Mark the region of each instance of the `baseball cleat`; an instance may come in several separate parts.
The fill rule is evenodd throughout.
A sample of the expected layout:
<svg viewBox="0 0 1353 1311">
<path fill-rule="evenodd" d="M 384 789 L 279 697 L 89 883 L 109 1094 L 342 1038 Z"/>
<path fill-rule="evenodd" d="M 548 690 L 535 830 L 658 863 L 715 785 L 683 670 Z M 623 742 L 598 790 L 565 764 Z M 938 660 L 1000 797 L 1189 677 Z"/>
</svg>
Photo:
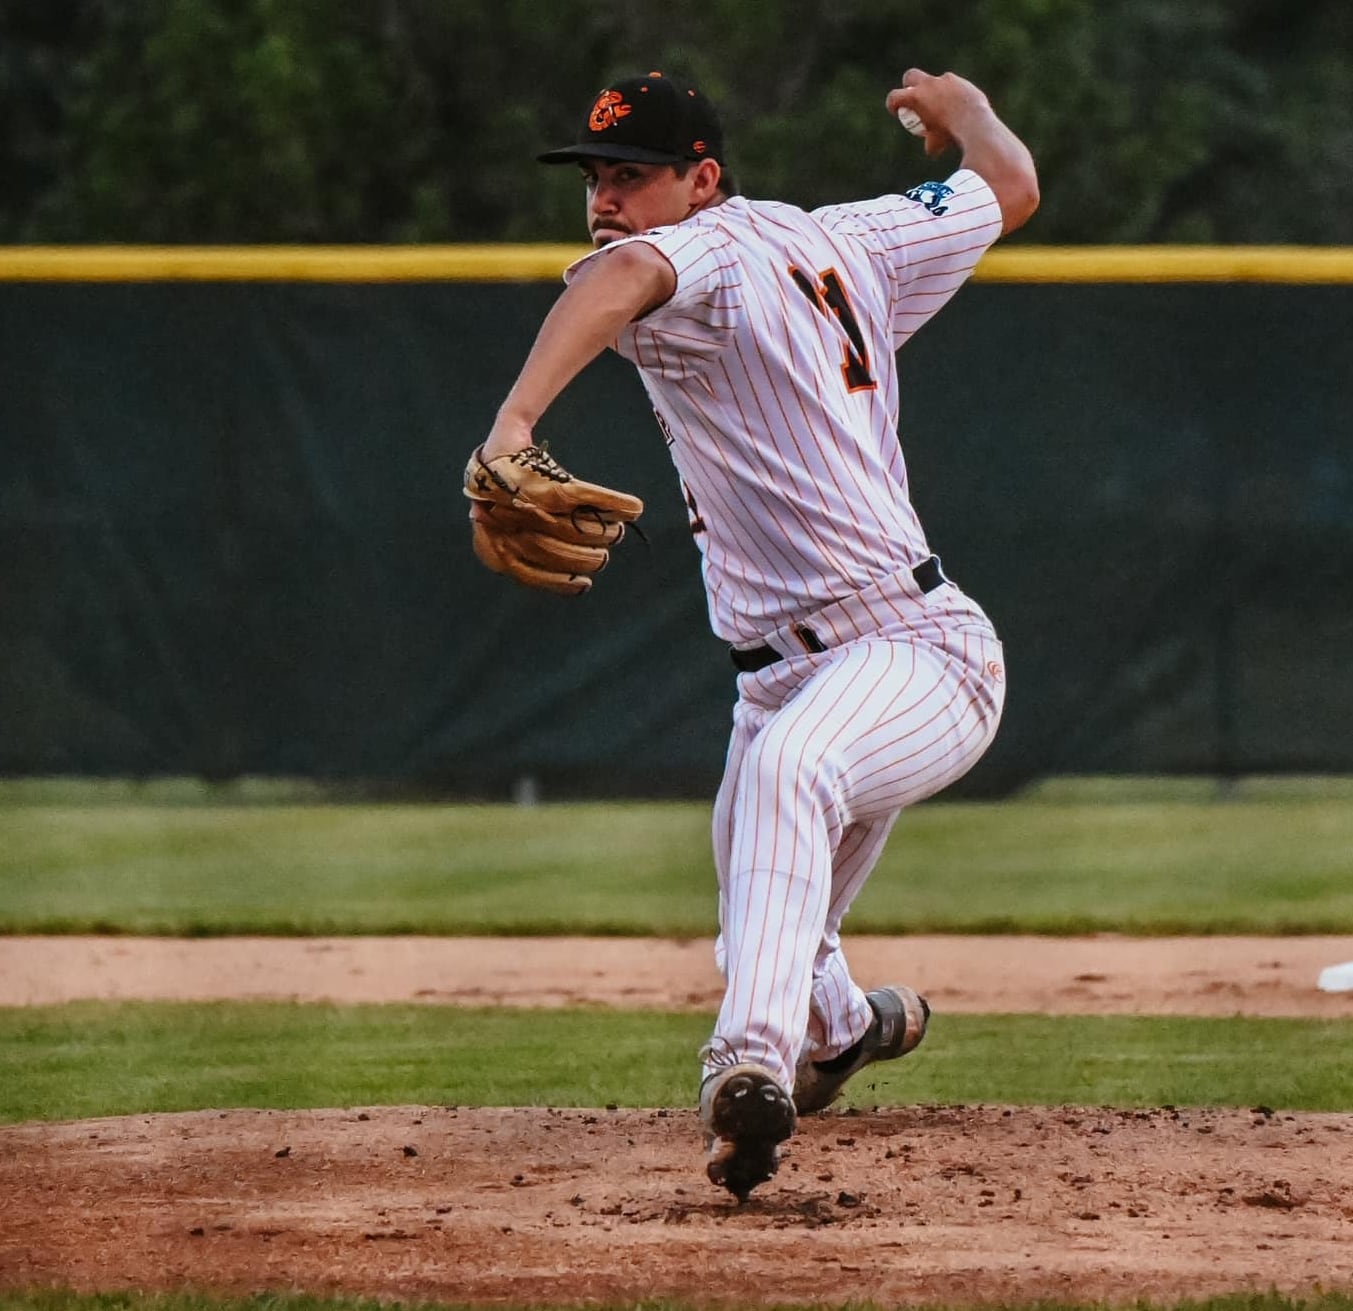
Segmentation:
<svg viewBox="0 0 1353 1311">
<path fill-rule="evenodd" d="M 794 1105 L 789 1095 L 765 1068 L 751 1063 L 740 1063 L 708 1075 L 701 1088 L 700 1113 L 706 1136 L 707 1159 L 706 1172 L 711 1182 L 732 1192 L 742 1203 L 756 1186 L 772 1178 L 779 1166 L 779 1144 L 791 1136 L 795 1122 Z"/>
<path fill-rule="evenodd" d="M 905 1056 L 919 1046 L 926 1032 L 930 1011 L 927 1001 L 909 987 L 896 985 L 869 992 L 865 995 L 876 1017 L 866 1034 L 852 1049 L 831 1060 L 820 1063 L 801 1057 L 796 1068 L 793 1101 L 799 1115 L 811 1114 L 824 1109 L 839 1097 L 847 1081 L 868 1065 Z"/>
</svg>

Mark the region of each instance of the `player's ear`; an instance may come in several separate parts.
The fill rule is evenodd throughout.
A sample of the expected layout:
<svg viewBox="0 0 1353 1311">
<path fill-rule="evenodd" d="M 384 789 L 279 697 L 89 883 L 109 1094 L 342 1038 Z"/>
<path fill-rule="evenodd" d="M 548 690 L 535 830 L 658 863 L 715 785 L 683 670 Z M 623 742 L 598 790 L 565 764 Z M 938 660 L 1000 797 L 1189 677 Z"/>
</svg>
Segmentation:
<svg viewBox="0 0 1353 1311">
<path fill-rule="evenodd" d="M 704 159 L 696 163 L 690 175 L 693 185 L 693 200 L 700 203 L 714 196 L 719 189 L 719 183 L 722 173 L 722 168 L 714 159 Z"/>
</svg>

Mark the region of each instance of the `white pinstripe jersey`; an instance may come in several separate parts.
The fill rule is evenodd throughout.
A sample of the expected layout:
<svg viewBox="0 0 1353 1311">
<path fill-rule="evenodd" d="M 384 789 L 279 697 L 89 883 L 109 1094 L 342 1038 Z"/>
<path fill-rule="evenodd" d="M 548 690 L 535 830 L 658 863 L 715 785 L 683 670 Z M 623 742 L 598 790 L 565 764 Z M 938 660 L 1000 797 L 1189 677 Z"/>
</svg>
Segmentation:
<svg viewBox="0 0 1353 1311">
<path fill-rule="evenodd" d="M 712 628 L 724 640 L 744 644 L 931 554 L 909 496 L 906 468 L 897 433 L 898 379 L 894 352 L 951 298 L 1002 229 L 1000 206 L 985 181 L 962 169 L 943 184 L 808 212 L 786 204 L 735 197 L 673 225 L 612 243 L 584 259 L 598 259 L 625 241 L 648 241 L 671 262 L 678 279 L 672 299 L 622 332 L 615 349 L 637 365 L 683 483 L 702 560 Z"/>
</svg>

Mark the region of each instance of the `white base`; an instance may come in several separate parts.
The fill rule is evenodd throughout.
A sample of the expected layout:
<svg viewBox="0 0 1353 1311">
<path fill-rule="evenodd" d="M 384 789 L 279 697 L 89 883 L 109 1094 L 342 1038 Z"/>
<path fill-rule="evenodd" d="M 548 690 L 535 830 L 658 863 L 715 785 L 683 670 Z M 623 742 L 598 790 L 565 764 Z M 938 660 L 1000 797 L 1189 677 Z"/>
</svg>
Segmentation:
<svg viewBox="0 0 1353 1311">
<path fill-rule="evenodd" d="M 1353 991 L 1353 960 L 1342 964 L 1330 966 L 1322 970 L 1319 976 L 1317 985 L 1320 990 L 1328 992 L 1334 992 Z"/>
</svg>

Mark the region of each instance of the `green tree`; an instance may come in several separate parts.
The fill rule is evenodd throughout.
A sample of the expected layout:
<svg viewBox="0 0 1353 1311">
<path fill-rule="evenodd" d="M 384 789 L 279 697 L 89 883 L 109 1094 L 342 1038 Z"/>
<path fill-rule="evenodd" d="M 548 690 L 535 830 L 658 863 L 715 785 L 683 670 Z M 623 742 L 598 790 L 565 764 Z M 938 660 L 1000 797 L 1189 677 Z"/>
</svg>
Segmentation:
<svg viewBox="0 0 1353 1311">
<path fill-rule="evenodd" d="M 105 6 L 98 40 L 80 54 L 68 87 L 58 178 L 35 207 L 29 232 L 58 240 L 160 241 L 307 240 L 350 241 L 377 238 L 403 217 L 406 187 L 399 105 L 388 59 L 360 28 L 335 31 L 330 22 L 334 7 L 319 0 L 163 0 L 151 6 Z"/>
<path fill-rule="evenodd" d="M 0 241 L 14 242 L 43 234 L 29 231 L 27 219 L 58 182 L 63 137 L 69 126 L 65 111 L 80 53 L 91 38 L 79 0 L 11 0 L 0 14 Z"/>
<path fill-rule="evenodd" d="M 1017 239 L 1040 242 L 1353 242 L 1353 7 L 1342 0 L 988 0 L 957 7 L 944 0 L 761 0 L 203 0 L 11 0 L 0 13 L 0 241 L 471 241 L 578 240 L 583 196 L 573 170 L 536 168 L 534 153 L 568 138 L 587 98 L 611 77 L 656 66 L 697 79 L 724 108 L 734 172 L 747 193 L 813 205 L 904 188 L 954 164 L 925 159 L 912 139 L 882 121 L 882 96 L 908 66 L 957 70 L 977 81 L 1036 152 L 1044 182 L 1042 211 Z"/>
</svg>

